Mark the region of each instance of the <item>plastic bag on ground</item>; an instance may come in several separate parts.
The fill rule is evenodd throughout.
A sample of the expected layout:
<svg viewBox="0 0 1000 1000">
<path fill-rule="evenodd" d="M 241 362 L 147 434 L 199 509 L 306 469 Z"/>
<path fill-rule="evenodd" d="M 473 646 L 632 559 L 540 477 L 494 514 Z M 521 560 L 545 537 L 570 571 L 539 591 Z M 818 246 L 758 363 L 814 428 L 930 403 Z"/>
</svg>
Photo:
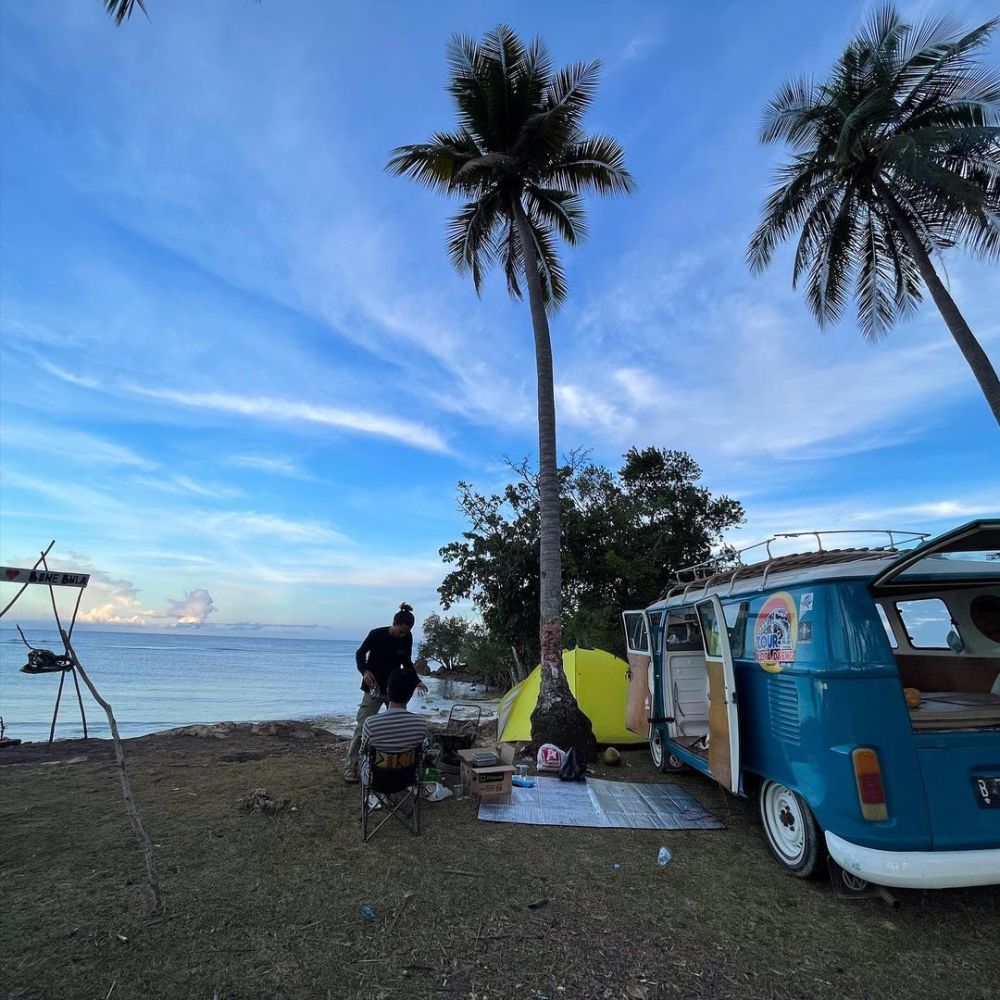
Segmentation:
<svg viewBox="0 0 1000 1000">
<path fill-rule="evenodd" d="M 550 742 L 540 746 L 537 754 L 536 761 L 537 769 L 541 770 L 558 771 L 562 765 L 566 753 Z"/>
<path fill-rule="evenodd" d="M 453 792 L 445 786 L 438 782 L 424 782 L 421 786 L 421 794 L 422 798 L 428 801 L 440 801 L 452 796 Z"/>
</svg>

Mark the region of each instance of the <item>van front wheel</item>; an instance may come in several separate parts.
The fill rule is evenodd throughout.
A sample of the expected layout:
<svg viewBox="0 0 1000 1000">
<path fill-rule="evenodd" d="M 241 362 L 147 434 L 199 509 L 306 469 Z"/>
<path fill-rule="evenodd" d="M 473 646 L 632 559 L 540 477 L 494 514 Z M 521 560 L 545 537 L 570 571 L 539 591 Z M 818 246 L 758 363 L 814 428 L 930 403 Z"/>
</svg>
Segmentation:
<svg viewBox="0 0 1000 1000">
<path fill-rule="evenodd" d="M 775 857 L 789 873 L 802 878 L 810 878 L 818 872 L 825 855 L 822 833 L 805 800 L 795 792 L 775 782 L 764 781 L 760 787 L 759 796 L 760 813 L 768 843 Z"/>
</svg>

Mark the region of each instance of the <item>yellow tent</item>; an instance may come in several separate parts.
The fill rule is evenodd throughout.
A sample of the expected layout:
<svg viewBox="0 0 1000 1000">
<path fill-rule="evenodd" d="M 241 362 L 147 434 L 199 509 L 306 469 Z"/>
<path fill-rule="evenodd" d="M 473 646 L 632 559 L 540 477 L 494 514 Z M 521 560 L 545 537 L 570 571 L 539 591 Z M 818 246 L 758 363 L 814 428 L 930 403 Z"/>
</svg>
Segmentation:
<svg viewBox="0 0 1000 1000">
<path fill-rule="evenodd" d="M 627 730 L 625 726 L 626 707 L 629 685 L 626 675 L 628 664 L 607 651 L 578 648 L 563 651 L 563 666 L 570 688 L 583 712 L 591 719 L 596 739 L 598 743 L 629 744 L 644 743 L 645 739 Z M 531 737 L 530 717 L 535 707 L 540 689 L 540 667 L 536 667 L 528 676 L 503 696 L 498 707 L 498 738 L 502 741 L 529 741 Z"/>
</svg>

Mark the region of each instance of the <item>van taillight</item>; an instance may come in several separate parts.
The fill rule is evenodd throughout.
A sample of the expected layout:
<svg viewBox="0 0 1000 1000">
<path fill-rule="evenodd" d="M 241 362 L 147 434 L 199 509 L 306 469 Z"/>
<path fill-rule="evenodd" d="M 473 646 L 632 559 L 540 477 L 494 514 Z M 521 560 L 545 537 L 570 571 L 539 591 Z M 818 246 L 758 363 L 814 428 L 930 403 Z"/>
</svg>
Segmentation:
<svg viewBox="0 0 1000 1000">
<path fill-rule="evenodd" d="M 875 751 L 869 748 L 859 748 L 851 752 L 862 816 L 865 820 L 874 821 L 886 820 L 888 816 L 878 757 Z"/>
</svg>

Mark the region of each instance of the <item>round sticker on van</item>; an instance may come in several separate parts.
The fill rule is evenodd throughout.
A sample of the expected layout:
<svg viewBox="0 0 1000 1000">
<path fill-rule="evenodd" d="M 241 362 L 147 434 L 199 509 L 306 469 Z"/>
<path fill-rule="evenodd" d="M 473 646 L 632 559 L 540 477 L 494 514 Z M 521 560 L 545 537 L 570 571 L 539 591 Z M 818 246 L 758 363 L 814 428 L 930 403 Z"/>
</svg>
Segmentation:
<svg viewBox="0 0 1000 1000">
<path fill-rule="evenodd" d="M 794 599 L 786 592 L 780 592 L 767 599 L 757 616 L 754 628 L 754 641 L 755 657 L 760 666 L 766 671 L 774 673 L 779 672 L 794 660 L 797 637 L 797 617 Z"/>
</svg>

